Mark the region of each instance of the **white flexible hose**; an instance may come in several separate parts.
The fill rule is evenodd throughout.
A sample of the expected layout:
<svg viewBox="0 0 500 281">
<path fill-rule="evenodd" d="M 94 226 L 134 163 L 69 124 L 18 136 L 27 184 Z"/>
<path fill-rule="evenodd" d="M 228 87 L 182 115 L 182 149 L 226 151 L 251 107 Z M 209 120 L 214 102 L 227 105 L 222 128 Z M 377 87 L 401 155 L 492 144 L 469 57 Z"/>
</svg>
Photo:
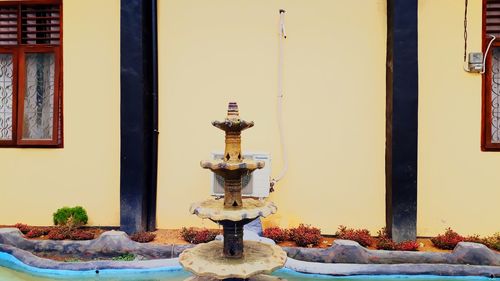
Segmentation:
<svg viewBox="0 0 500 281">
<path fill-rule="evenodd" d="M 486 65 L 486 59 L 490 48 L 492 44 L 496 39 L 497 38 L 493 35 L 491 34 L 487 34 L 492 38 L 489 43 L 485 52 L 483 59 L 482 71 L 479 73 L 483 74 L 485 73 Z"/>
<path fill-rule="evenodd" d="M 284 41 L 286 38 L 284 17 L 285 15 L 285 10 L 280 10 L 280 20 L 279 41 L 278 45 L 279 49 L 278 68 L 278 84 L 277 107 L 277 115 L 280 138 L 280 142 L 283 162 L 283 167 L 278 176 L 271 179 L 271 191 L 273 191 L 273 186 L 284 177 L 288 169 L 288 158 L 285 139 L 283 124 L 282 108 L 283 106 L 283 75 L 284 53 Z"/>
</svg>

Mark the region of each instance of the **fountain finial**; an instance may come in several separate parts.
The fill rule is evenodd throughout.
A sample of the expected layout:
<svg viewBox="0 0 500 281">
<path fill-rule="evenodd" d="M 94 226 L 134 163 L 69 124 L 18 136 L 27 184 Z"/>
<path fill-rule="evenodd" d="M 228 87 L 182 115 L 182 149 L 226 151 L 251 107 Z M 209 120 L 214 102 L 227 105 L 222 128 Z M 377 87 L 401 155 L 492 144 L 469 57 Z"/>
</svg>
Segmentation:
<svg viewBox="0 0 500 281">
<path fill-rule="evenodd" d="M 229 102 L 228 107 L 227 114 L 229 119 L 230 116 L 238 116 L 239 118 L 239 113 L 238 106 L 236 102 Z"/>
</svg>

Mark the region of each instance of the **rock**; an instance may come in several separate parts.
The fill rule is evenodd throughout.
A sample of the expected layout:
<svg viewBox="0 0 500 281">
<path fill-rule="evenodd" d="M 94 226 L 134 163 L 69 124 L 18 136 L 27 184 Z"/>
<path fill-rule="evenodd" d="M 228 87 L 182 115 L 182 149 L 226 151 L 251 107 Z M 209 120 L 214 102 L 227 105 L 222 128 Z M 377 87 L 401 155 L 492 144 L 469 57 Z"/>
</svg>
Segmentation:
<svg viewBox="0 0 500 281">
<path fill-rule="evenodd" d="M 88 247 L 88 249 L 94 252 L 108 253 L 125 252 L 130 252 L 136 249 L 139 246 L 131 240 L 125 232 L 119 231 L 108 231 L 101 234 L 97 239 L 93 240 Z"/>
<path fill-rule="evenodd" d="M 453 255 L 456 259 L 457 263 L 465 264 L 480 265 L 491 265 L 500 266 L 500 255 L 496 254 L 491 250 L 482 244 L 469 242 L 459 242 L 453 251 Z"/>
<path fill-rule="evenodd" d="M 348 240 L 342 240 L 335 240 L 332 246 L 326 249 L 308 248 L 286 248 L 289 257 L 299 260 L 305 261 L 327 263 L 357 263 L 364 264 L 369 263 L 369 259 L 368 250 L 359 245 L 357 242 Z"/>
<path fill-rule="evenodd" d="M 248 230 L 256 233 L 260 236 L 264 235 L 263 234 L 263 230 L 261 220 L 262 219 L 258 218 L 245 225 L 244 226 L 244 230 Z"/>
</svg>

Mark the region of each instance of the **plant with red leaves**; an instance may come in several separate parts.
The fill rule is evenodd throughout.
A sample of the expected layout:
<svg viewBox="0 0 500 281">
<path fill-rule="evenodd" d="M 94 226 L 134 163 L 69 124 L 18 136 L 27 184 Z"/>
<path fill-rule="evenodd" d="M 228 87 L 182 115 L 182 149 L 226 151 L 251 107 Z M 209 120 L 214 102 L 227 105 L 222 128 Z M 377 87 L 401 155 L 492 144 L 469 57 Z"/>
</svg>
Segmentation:
<svg viewBox="0 0 500 281">
<path fill-rule="evenodd" d="M 319 228 L 312 227 L 308 225 L 301 224 L 297 227 L 289 230 L 289 236 L 291 240 L 295 242 L 297 246 L 302 247 L 309 247 L 318 245 L 322 237 L 321 232 Z"/>
<path fill-rule="evenodd" d="M 418 251 L 418 249 L 420 245 L 415 241 L 402 241 L 404 242 L 397 243 L 395 249 L 401 251 Z"/>
<path fill-rule="evenodd" d="M 36 228 L 31 228 L 31 230 L 25 234 L 25 237 L 30 238 L 35 238 L 40 237 L 49 233 L 50 229 L 46 228 L 34 227 Z"/>
<path fill-rule="evenodd" d="M 91 240 L 95 238 L 93 233 L 91 231 L 81 230 L 74 230 L 69 234 L 69 238 L 73 240 Z"/>
<path fill-rule="evenodd" d="M 498 232 L 490 236 L 484 238 L 482 243 L 486 245 L 488 247 L 495 250 L 500 251 L 500 232 Z"/>
<path fill-rule="evenodd" d="M 464 237 L 455 232 L 450 228 L 447 228 L 445 233 L 437 236 L 433 238 L 431 238 L 432 243 L 438 248 L 441 249 L 454 249 L 455 246 L 460 242 L 464 241 Z"/>
<path fill-rule="evenodd" d="M 370 232 L 366 229 L 348 229 L 347 227 L 340 225 L 336 234 L 339 239 L 351 240 L 357 242 L 361 245 L 365 247 L 369 246 L 373 244 L 373 239 L 370 234 Z"/>
<path fill-rule="evenodd" d="M 480 243 L 484 243 L 484 239 L 480 238 L 479 235 L 475 234 L 477 235 L 472 235 L 465 237 L 464 237 L 463 241 L 466 242 Z"/>
<path fill-rule="evenodd" d="M 13 226 L 19 229 L 23 234 L 27 234 L 31 229 L 32 227 L 29 226 L 25 224 L 19 223 L 17 223 Z"/>
<path fill-rule="evenodd" d="M 143 232 L 137 232 L 130 236 L 130 239 L 136 242 L 142 243 L 146 243 L 150 242 L 154 240 L 156 236 L 156 234 L 152 232 L 147 232 L 141 231 Z"/>
<path fill-rule="evenodd" d="M 377 249 L 384 250 L 388 250 L 409 251 L 417 251 L 420 245 L 415 241 L 405 241 L 398 243 L 394 242 L 389 236 L 385 227 L 378 231 L 378 240 L 376 244 Z"/>
<path fill-rule="evenodd" d="M 70 233 L 67 228 L 61 227 L 56 227 L 52 229 L 51 229 L 47 236 L 48 239 L 55 240 L 62 240 L 70 238 Z"/>
<path fill-rule="evenodd" d="M 377 249 L 384 250 L 395 250 L 396 248 L 396 244 L 389 236 L 385 227 L 382 228 L 382 229 L 378 231 L 378 240 L 376 244 Z"/>
<path fill-rule="evenodd" d="M 289 234 L 287 230 L 279 227 L 271 227 L 264 229 L 263 234 L 264 237 L 274 240 L 277 244 L 278 243 L 285 241 L 289 239 Z"/>
<path fill-rule="evenodd" d="M 389 238 L 385 237 L 381 238 L 379 238 L 376 244 L 376 248 L 380 250 L 395 250 L 396 248 L 396 243 Z"/>
<path fill-rule="evenodd" d="M 215 239 L 215 238 L 219 233 L 219 231 L 215 230 L 210 230 L 203 228 L 204 229 L 199 229 L 191 227 L 189 228 L 183 227 L 181 230 L 181 235 L 184 240 L 190 243 L 195 244 L 204 243 L 209 242 Z"/>
</svg>

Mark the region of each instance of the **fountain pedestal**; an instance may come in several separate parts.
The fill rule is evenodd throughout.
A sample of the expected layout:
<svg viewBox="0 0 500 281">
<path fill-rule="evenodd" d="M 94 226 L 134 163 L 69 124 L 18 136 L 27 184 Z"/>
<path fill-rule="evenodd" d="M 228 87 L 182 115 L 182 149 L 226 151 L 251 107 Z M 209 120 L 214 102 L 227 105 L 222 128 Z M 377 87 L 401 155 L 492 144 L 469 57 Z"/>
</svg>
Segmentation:
<svg viewBox="0 0 500 281">
<path fill-rule="evenodd" d="M 242 157 L 241 146 L 241 131 L 253 126 L 254 122 L 248 122 L 240 119 L 237 103 L 229 103 L 227 116 L 224 121 L 215 121 L 211 124 L 226 132 L 224 158 L 211 161 L 201 161 L 201 167 L 210 170 L 224 179 L 224 200 L 211 199 L 192 204 L 190 212 L 202 218 L 207 218 L 223 226 L 224 241 L 215 241 L 198 245 L 193 248 L 185 250 L 179 257 L 179 261 L 184 268 L 197 275 L 187 280 L 248 279 L 258 281 L 268 281 L 282 278 L 264 275 L 282 267 L 286 260 L 286 254 L 279 246 L 253 241 L 243 241 L 243 226 L 259 217 L 265 217 L 275 213 L 277 209 L 275 203 L 247 198 L 242 198 L 241 194 L 242 184 L 242 176 L 264 167 L 264 162 L 247 160 Z"/>
</svg>

